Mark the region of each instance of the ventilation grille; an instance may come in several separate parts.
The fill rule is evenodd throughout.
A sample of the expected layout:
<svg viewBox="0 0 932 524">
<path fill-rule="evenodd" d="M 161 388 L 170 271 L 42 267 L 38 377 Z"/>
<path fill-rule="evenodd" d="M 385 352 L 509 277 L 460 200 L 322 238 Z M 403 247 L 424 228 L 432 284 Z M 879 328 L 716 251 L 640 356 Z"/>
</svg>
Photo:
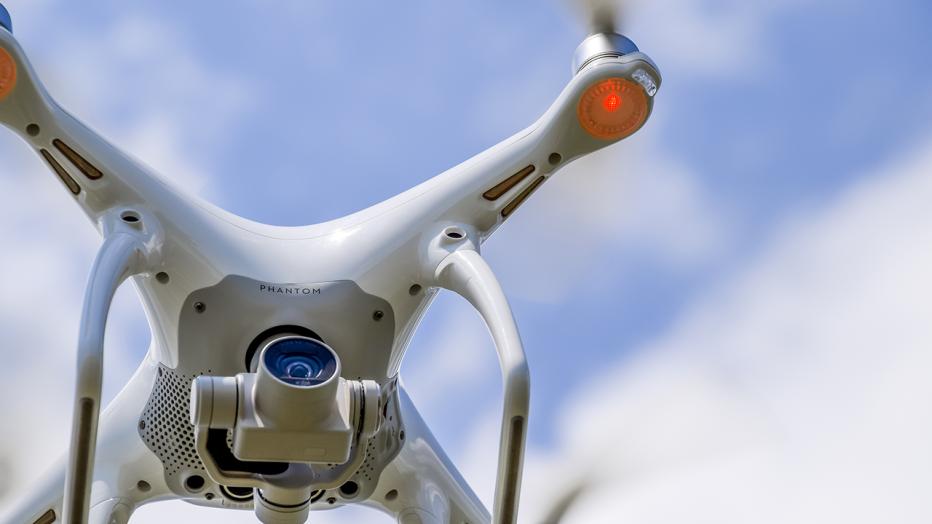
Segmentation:
<svg viewBox="0 0 932 524">
<path fill-rule="evenodd" d="M 375 449 L 375 438 L 369 438 L 366 449 L 366 456 L 363 463 L 354 475 L 354 478 L 357 479 L 357 483 L 361 483 L 363 479 L 368 482 L 372 482 L 373 476 L 377 476 L 374 471 Z"/>
<path fill-rule="evenodd" d="M 190 394 L 192 381 L 204 372 L 192 375 L 180 374 L 170 369 L 160 366 L 153 390 L 142 416 L 139 426 L 140 435 L 149 448 L 155 453 L 162 462 L 167 476 L 172 477 L 183 471 L 192 469 L 203 470 L 204 466 L 196 451 L 194 429 L 189 416 Z M 205 374 L 210 374 L 212 370 L 207 370 Z"/>
<path fill-rule="evenodd" d="M 352 478 L 359 484 L 363 486 L 377 482 L 381 472 L 387 463 L 394 459 L 401 447 L 400 436 L 402 432 L 400 421 L 395 415 L 395 404 L 394 397 L 390 396 L 384 407 L 382 426 L 377 434 L 370 438 L 367 443 L 365 460 Z"/>
</svg>

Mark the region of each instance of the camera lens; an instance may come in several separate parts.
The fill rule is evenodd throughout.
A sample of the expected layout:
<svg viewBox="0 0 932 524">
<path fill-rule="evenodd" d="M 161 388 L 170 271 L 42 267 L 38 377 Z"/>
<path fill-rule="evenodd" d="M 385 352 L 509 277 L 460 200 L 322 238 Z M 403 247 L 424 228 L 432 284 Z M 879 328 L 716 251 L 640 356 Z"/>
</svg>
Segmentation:
<svg viewBox="0 0 932 524">
<path fill-rule="evenodd" d="M 336 357 L 330 349 L 317 341 L 310 339 L 297 337 L 281 339 L 272 343 L 265 351 L 264 358 L 264 364 L 273 376 L 288 384 L 305 387 L 314 386 L 324 383 L 335 374 L 337 366 Z"/>
</svg>

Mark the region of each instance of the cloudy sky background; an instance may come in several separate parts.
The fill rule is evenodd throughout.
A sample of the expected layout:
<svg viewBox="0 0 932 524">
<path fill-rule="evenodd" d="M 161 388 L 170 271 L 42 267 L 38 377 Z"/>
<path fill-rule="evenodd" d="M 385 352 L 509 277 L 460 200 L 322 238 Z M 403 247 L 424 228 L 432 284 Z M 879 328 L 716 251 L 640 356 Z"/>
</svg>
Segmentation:
<svg viewBox="0 0 932 524">
<path fill-rule="evenodd" d="M 665 78 L 650 125 L 630 140 L 568 166 L 492 238 L 484 250 L 513 303 L 532 365 L 534 392 L 521 521 L 538 523 L 554 498 L 585 480 L 585 493 L 567 514 L 566 522 L 928 522 L 932 517 L 932 321 L 932 71 L 925 65 L 932 42 L 932 5 L 922 0 L 879 2 L 824 0 L 647 0 L 633 3 L 627 33 L 659 64 Z M 7 0 L 18 38 L 53 95 L 80 118 L 172 179 L 232 211 L 261 222 L 296 225 L 332 219 L 385 199 L 468 158 L 524 127 L 544 111 L 568 81 L 571 53 L 584 34 L 565 2 L 473 1 L 390 3 L 228 1 L 223 9 L 191 2 Z M 69 428 L 75 340 L 84 283 L 99 239 L 58 182 L 16 136 L 0 133 L 0 246 L 0 339 L 5 362 L 0 370 L 0 513 L 65 449 Z M 416 337 L 402 370 L 405 383 L 439 438 L 483 498 L 491 499 L 500 389 L 495 353 L 478 316 L 457 297 L 442 295 Z M 130 285 L 121 290 L 108 334 L 106 396 L 112 398 L 144 355 L 150 336 Z M 253 522 L 251 515 L 162 502 L 140 509 L 132 522 Z M 368 510 L 336 510 L 314 520 L 335 523 L 376 516 Z"/>
</svg>

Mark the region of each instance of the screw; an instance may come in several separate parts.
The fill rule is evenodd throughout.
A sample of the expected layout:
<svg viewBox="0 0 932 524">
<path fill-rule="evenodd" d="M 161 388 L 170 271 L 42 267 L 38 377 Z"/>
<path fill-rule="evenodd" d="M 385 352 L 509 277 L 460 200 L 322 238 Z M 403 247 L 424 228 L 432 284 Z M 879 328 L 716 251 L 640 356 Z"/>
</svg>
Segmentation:
<svg viewBox="0 0 932 524">
<path fill-rule="evenodd" d="M 207 305 L 202 302 L 196 302 L 194 305 L 194 311 L 200 314 L 205 312 L 206 310 L 206 306 Z"/>
<path fill-rule="evenodd" d="M 373 318 L 376 322 L 381 321 L 384 316 L 384 312 L 380 310 L 376 310 L 373 314 Z"/>
</svg>

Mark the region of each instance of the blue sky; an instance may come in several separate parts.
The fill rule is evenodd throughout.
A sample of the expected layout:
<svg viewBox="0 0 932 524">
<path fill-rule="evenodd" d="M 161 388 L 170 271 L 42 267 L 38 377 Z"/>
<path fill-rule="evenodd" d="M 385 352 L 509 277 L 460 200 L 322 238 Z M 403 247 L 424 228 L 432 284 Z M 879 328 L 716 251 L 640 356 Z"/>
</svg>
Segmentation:
<svg viewBox="0 0 932 524">
<path fill-rule="evenodd" d="M 569 166 L 486 244 L 484 253 L 499 273 L 521 326 L 534 376 L 531 472 L 566 459 L 590 442 L 567 428 L 588 425 L 570 415 L 595 382 L 610 382 L 644 367 L 686 328 L 708 315 L 706 330 L 722 335 L 744 328 L 714 313 L 740 296 L 749 304 L 760 299 L 742 284 L 806 246 L 793 267 L 762 282 L 791 290 L 817 263 L 806 256 L 850 262 L 848 251 L 820 253 L 842 234 L 828 225 L 849 216 L 865 186 L 884 196 L 886 182 L 924 171 L 932 118 L 932 70 L 925 65 L 932 45 L 932 7 L 928 2 L 661 0 L 632 2 L 626 33 L 658 63 L 665 79 L 647 128 L 624 143 Z M 518 131 L 542 114 L 569 79 L 572 52 L 585 33 L 565 2 L 481 1 L 387 3 L 227 2 L 222 10 L 207 2 L 9 1 L 16 33 L 53 95 L 78 116 L 162 172 L 232 212 L 263 222 L 294 225 L 324 221 L 361 209 L 436 175 Z M 5 249 L 1 285 L 9 289 L 35 282 L 26 304 L 41 308 L 44 285 L 57 290 L 56 315 L 62 332 L 42 335 L 43 354 L 63 361 L 52 369 L 68 378 L 82 284 L 97 240 L 39 162 L 14 136 L 0 136 L 4 180 L 57 210 L 50 218 L 6 196 L 4 215 L 14 222 L 0 233 Z M 456 297 L 442 296 L 419 331 L 402 370 L 408 387 L 454 459 L 476 464 L 475 451 L 496 441 L 487 428 L 497 412 L 499 378 L 493 349 L 479 319 Z M 148 331 L 128 288 L 122 291 L 108 351 L 108 395 L 113 395 L 146 351 Z M 0 330 L 15 345 L 43 324 L 8 293 Z M 790 342 L 775 350 L 777 366 L 794 362 L 797 344 L 813 331 L 776 330 Z M 904 244 L 921 243 L 928 217 L 921 214 L 898 225 Z M 60 380 L 34 402 L 67 405 L 71 386 Z M 0 377 L 30 372 L 30 359 L 6 348 L 12 362 Z M 805 286 L 784 298 L 798 316 L 810 299 Z M 485 497 L 494 474 L 463 469 Z M 869 265 L 839 286 L 855 287 L 879 271 Z M 817 326 L 836 334 L 831 311 L 816 311 Z M 548 487 L 527 486 L 526 500 L 541 502 Z M 23 434 L 10 431 L 0 445 L 16 447 Z M 606 406 L 599 416 L 619 420 L 624 410 Z M 22 407 L 0 403 L 9 417 L 24 416 Z M 726 398 L 743 402 L 752 394 L 743 389 Z M 736 371 L 725 382 L 751 380 Z M 8 466 L 21 474 L 24 468 L 10 457 Z M 810 277 L 818 284 L 830 280 L 830 274 Z M 910 298 L 920 285 L 901 288 Z M 713 350 L 705 362 L 723 362 Z M 824 229 L 823 241 L 809 238 Z M 46 440 L 63 447 L 63 437 Z"/>
</svg>

